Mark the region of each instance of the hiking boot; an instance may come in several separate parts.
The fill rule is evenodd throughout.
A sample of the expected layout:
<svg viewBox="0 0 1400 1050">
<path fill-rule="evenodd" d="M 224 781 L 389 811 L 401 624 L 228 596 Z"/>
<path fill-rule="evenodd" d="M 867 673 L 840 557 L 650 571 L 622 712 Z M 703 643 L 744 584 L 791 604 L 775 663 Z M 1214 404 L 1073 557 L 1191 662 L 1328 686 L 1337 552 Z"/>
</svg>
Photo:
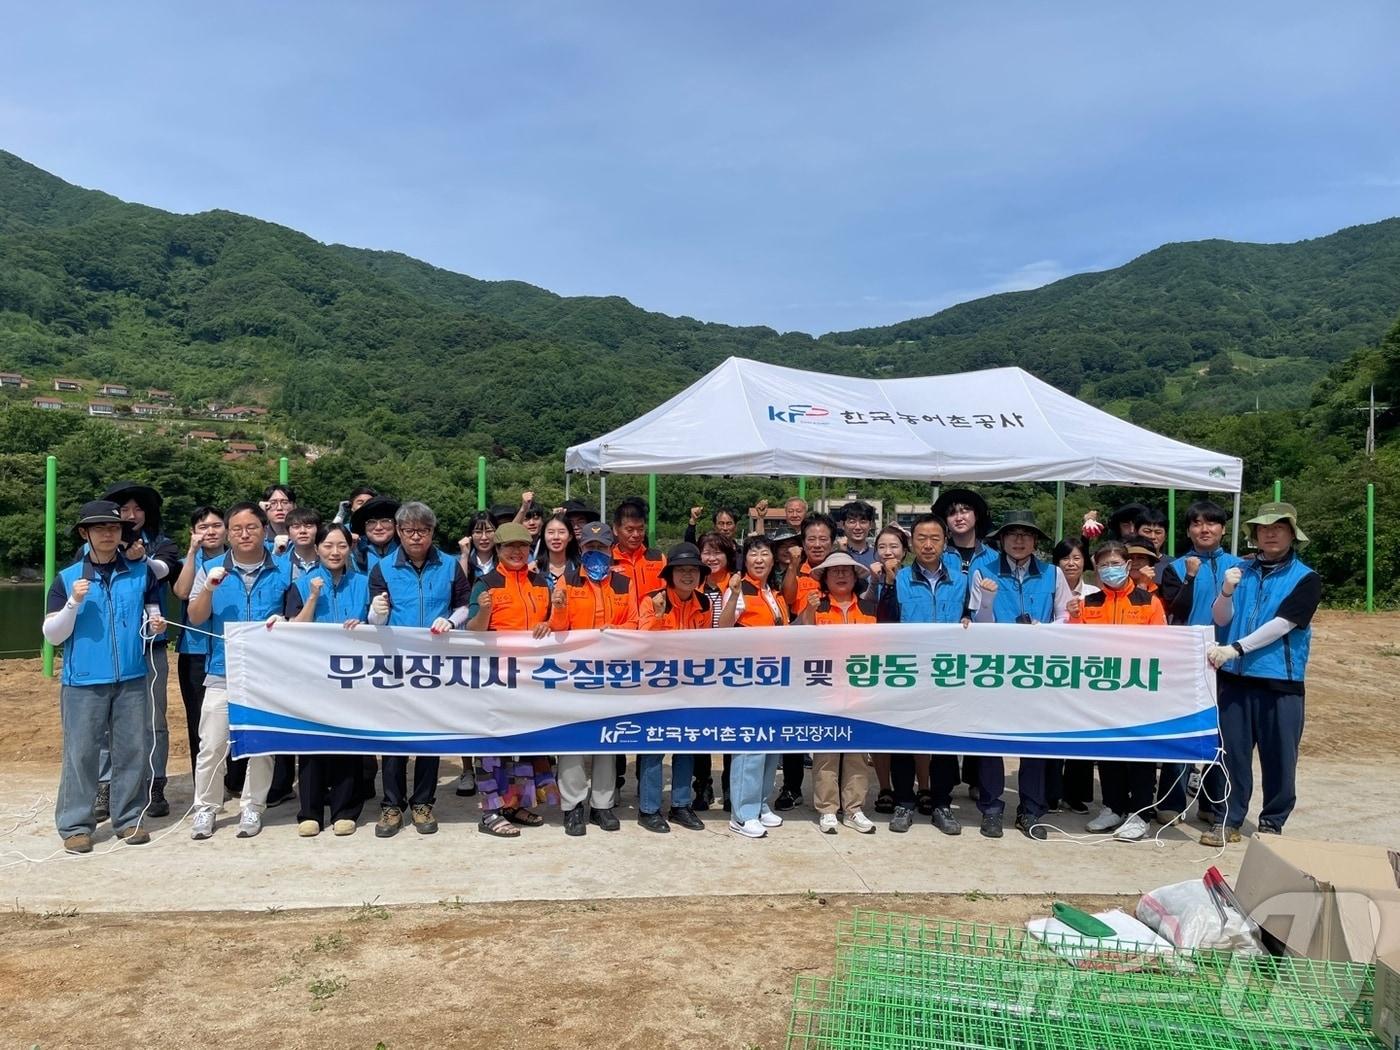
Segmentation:
<svg viewBox="0 0 1400 1050">
<path fill-rule="evenodd" d="M 69 853 L 76 854 L 87 854 L 92 852 L 93 846 L 91 835 L 84 833 L 79 833 L 67 837 L 63 839 L 64 850 Z"/>
<path fill-rule="evenodd" d="M 236 838 L 251 838 L 257 836 L 262 829 L 261 814 L 251 807 L 246 807 L 241 812 Z"/>
<path fill-rule="evenodd" d="M 1272 821 L 1260 820 L 1257 829 L 1259 834 L 1266 835 L 1273 835 L 1277 836 L 1282 834 L 1282 827 Z"/>
<path fill-rule="evenodd" d="M 564 817 L 564 826 L 566 835 L 573 837 L 585 836 L 588 822 L 588 808 L 584 803 L 580 803 L 574 807 L 566 811 Z"/>
<path fill-rule="evenodd" d="M 120 829 L 116 832 L 117 838 L 132 846 L 148 844 L 151 840 L 149 832 L 143 827 L 138 825 Z"/>
<path fill-rule="evenodd" d="M 403 825 L 403 814 L 401 808 L 390 806 L 381 808 L 381 815 L 375 826 L 375 836 L 381 838 L 387 838 L 395 836 Z"/>
<path fill-rule="evenodd" d="M 936 807 L 932 810 L 931 819 L 932 825 L 945 835 L 954 836 L 961 834 L 962 827 L 950 807 Z"/>
<path fill-rule="evenodd" d="M 216 816 L 216 810 L 212 808 L 200 808 L 194 815 L 191 830 L 191 839 L 200 840 L 211 838 L 214 831 Z"/>
<path fill-rule="evenodd" d="M 912 825 L 914 817 L 914 811 L 907 807 L 897 805 L 887 827 L 890 831 L 896 833 L 905 833 L 909 831 Z"/>
<path fill-rule="evenodd" d="M 418 833 L 426 835 L 436 833 L 439 826 L 433 814 L 432 806 L 427 804 L 412 805 L 411 814 L 413 827 Z"/>
<path fill-rule="evenodd" d="M 149 796 L 149 803 L 146 811 L 148 816 L 157 818 L 169 816 L 170 806 L 165 794 L 165 789 L 167 782 L 167 778 L 157 778 L 152 781 Z"/>
<path fill-rule="evenodd" d="M 801 800 L 799 795 L 785 787 L 778 794 L 775 800 L 772 808 L 781 811 L 785 811 L 793 809 Z"/>
<path fill-rule="evenodd" d="M 602 831 L 613 832 L 620 830 L 620 823 L 611 807 L 599 809 L 590 807 L 590 822 L 596 824 Z"/>
<path fill-rule="evenodd" d="M 704 829 L 704 822 L 694 814 L 693 807 L 679 807 L 671 806 L 668 815 L 670 822 L 677 824 L 689 830 L 699 831 Z"/>
<path fill-rule="evenodd" d="M 100 823 L 110 818 L 110 782 L 99 782 L 94 802 L 94 809 L 93 814 L 95 823 Z"/>
<path fill-rule="evenodd" d="M 1032 818 L 1028 815 L 1018 815 L 1015 826 L 1027 837 L 1037 841 L 1045 841 L 1048 837 L 1048 828 L 1040 822 L 1039 818 Z"/>
<path fill-rule="evenodd" d="M 1002 813 L 989 813 L 981 815 L 980 834 L 988 838 L 1002 838 L 1004 833 L 1002 817 Z"/>
<path fill-rule="evenodd" d="M 1209 847 L 1221 848 L 1228 844 L 1237 843 L 1241 841 L 1240 827 L 1229 826 L 1218 822 L 1200 836 L 1200 844 Z"/>
<path fill-rule="evenodd" d="M 659 811 L 654 813 L 639 813 L 637 824 L 647 830 L 657 833 L 670 833 L 670 826 Z"/>
</svg>

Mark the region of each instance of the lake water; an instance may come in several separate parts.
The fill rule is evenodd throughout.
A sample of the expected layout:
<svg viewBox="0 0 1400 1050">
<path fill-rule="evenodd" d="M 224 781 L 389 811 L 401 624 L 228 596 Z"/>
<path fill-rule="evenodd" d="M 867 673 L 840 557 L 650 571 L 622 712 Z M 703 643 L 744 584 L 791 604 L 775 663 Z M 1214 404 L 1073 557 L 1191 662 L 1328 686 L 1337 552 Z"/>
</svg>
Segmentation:
<svg viewBox="0 0 1400 1050">
<path fill-rule="evenodd" d="M 42 639 L 40 625 L 43 617 L 44 589 L 40 586 L 24 586 L 0 584 L 0 659 L 39 655 Z"/>
</svg>

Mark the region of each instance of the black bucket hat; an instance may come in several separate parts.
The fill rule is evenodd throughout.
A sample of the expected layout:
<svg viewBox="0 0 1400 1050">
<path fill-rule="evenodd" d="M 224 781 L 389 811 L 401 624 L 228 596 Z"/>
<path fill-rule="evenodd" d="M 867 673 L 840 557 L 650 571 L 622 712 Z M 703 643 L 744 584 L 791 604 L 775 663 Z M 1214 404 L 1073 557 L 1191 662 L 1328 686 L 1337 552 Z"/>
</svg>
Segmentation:
<svg viewBox="0 0 1400 1050">
<path fill-rule="evenodd" d="M 111 501 L 119 507 L 128 500 L 134 500 L 143 511 L 146 517 L 145 530 L 151 536 L 159 535 L 161 530 L 163 498 L 150 486 L 130 481 L 122 481 L 109 486 L 102 496 L 102 500 Z"/>
<path fill-rule="evenodd" d="M 974 511 L 976 518 L 974 533 L 978 539 L 983 539 L 989 534 L 991 527 L 990 511 L 985 499 L 974 490 L 963 488 L 955 488 L 942 491 L 932 507 L 931 512 L 946 522 L 952 507 L 958 505 L 968 506 Z"/>
<path fill-rule="evenodd" d="M 123 527 L 123 540 L 129 541 L 135 538 L 135 530 L 132 523 L 121 517 L 119 505 L 112 500 L 105 499 L 86 502 L 79 511 L 79 517 L 72 530 L 76 534 L 80 528 L 93 526 L 115 524 Z"/>
<path fill-rule="evenodd" d="M 1116 509 L 1109 518 L 1106 531 L 1114 539 L 1120 538 L 1121 526 L 1124 522 L 1134 521 L 1146 513 L 1149 508 L 1141 502 L 1131 502 Z"/>
<path fill-rule="evenodd" d="M 400 506 L 399 501 L 388 496 L 380 495 L 371 498 L 351 514 L 351 525 L 354 532 L 358 535 L 364 535 L 367 522 L 373 518 L 393 518 Z"/>
<path fill-rule="evenodd" d="M 586 523 L 601 520 L 599 513 L 575 498 L 564 501 L 563 512 L 566 518 L 578 515 L 582 515 Z"/>
<path fill-rule="evenodd" d="M 1027 509 L 1016 509 L 1007 511 L 995 530 L 988 534 L 988 538 L 995 538 L 1008 529 L 1013 528 L 1019 528 L 1035 533 L 1042 542 L 1051 542 L 1050 536 L 1038 526 L 1033 512 Z"/>
<path fill-rule="evenodd" d="M 672 548 L 666 555 L 666 563 L 660 574 L 669 585 L 672 581 L 672 573 L 674 569 L 685 567 L 692 567 L 700 570 L 700 577 L 702 584 L 709 574 L 709 569 L 701 559 L 699 550 L 694 544 L 686 543 L 681 543 Z"/>
</svg>

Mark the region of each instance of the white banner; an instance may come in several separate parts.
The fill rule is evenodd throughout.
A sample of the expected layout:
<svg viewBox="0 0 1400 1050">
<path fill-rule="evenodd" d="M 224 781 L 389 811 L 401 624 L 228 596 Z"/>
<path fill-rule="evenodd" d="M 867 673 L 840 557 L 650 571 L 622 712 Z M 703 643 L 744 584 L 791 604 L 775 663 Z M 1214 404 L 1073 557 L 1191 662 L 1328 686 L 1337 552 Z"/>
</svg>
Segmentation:
<svg viewBox="0 0 1400 1050">
<path fill-rule="evenodd" d="M 460 632 L 434 638 L 426 629 L 360 627 L 350 632 L 335 624 L 230 624 L 226 638 L 233 754 L 332 753 L 463 755 L 544 755 L 602 753 L 842 751 L 977 754 L 1192 762 L 1215 757 L 1217 734 L 1215 675 L 1204 658 L 1213 633 L 1208 628 L 895 624 L 669 632 L 571 631 L 537 641 L 525 634 Z"/>
</svg>

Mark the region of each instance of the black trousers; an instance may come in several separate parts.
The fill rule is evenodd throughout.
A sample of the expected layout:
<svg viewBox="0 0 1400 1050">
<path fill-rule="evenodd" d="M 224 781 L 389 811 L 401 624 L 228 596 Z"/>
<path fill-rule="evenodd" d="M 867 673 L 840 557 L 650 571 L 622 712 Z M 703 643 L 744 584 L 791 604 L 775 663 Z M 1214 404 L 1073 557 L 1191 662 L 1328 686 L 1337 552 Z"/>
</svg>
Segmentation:
<svg viewBox="0 0 1400 1050">
<path fill-rule="evenodd" d="M 708 781 L 712 781 L 712 756 L 708 753 L 696 755 L 694 759 L 693 772 L 693 779 L 696 786 Z M 728 799 L 730 777 L 733 755 L 727 753 L 722 755 L 721 796 Z"/>
<path fill-rule="evenodd" d="M 1093 760 L 1052 760 L 1048 763 L 1046 773 L 1046 796 L 1048 801 L 1059 801 L 1088 805 L 1093 799 Z"/>
<path fill-rule="evenodd" d="M 363 802 L 361 795 L 361 756 L 327 755 L 306 755 L 300 760 L 299 779 L 299 806 L 298 821 L 313 820 L 324 828 L 326 807 L 329 802 L 331 822 L 346 819 L 357 821 L 361 814 Z"/>
<path fill-rule="evenodd" d="M 1126 815 L 1152 809 L 1156 796 L 1156 769 L 1154 764 L 1149 762 L 1100 762 L 1099 769 L 1104 805 L 1118 815 Z"/>
<path fill-rule="evenodd" d="M 805 771 L 804 753 L 786 753 L 781 756 L 781 766 L 783 777 L 783 789 L 800 796 L 803 784 Z"/>
<path fill-rule="evenodd" d="M 190 654 L 180 653 L 177 657 L 177 676 L 186 717 L 192 774 L 199 751 L 199 724 L 205 690 L 204 682 L 207 659 L 206 654 Z"/>
<path fill-rule="evenodd" d="M 957 756 L 943 755 L 934 755 L 930 757 L 929 778 L 929 789 L 934 808 L 944 808 L 952 806 L 952 789 L 958 784 L 960 775 Z M 913 809 L 916 805 L 915 782 L 915 754 L 891 754 L 890 759 L 890 770 L 891 786 L 897 806 Z"/>
<path fill-rule="evenodd" d="M 414 758 L 413 790 L 411 798 L 407 798 L 407 770 L 409 759 L 404 756 L 385 756 L 381 759 L 383 788 L 382 806 L 406 809 L 406 803 L 413 805 L 433 805 L 439 772 L 440 760 L 438 756 L 418 756 Z"/>
</svg>

